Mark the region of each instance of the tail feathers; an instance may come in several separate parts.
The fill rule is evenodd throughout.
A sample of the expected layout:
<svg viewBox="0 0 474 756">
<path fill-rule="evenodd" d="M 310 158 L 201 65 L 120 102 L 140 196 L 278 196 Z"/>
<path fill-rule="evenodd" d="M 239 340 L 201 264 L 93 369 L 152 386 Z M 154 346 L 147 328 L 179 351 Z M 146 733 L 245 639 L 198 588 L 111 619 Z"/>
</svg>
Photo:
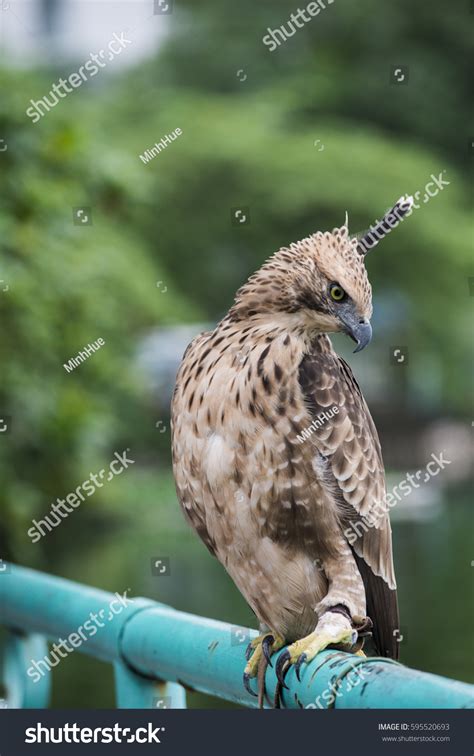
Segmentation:
<svg viewBox="0 0 474 756">
<path fill-rule="evenodd" d="M 366 589 L 367 613 L 373 623 L 373 639 L 377 654 L 381 656 L 391 658 L 395 660 L 399 660 L 400 631 L 397 591 L 390 589 L 384 579 L 374 574 L 364 559 L 353 552 Z"/>
</svg>

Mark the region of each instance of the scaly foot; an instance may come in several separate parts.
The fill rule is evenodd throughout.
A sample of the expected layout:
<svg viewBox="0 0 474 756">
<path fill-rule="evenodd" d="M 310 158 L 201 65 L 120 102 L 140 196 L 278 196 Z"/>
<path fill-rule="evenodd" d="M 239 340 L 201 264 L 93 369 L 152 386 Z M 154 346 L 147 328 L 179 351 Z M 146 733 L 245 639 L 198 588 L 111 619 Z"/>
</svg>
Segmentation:
<svg viewBox="0 0 474 756">
<path fill-rule="evenodd" d="M 288 688 L 285 682 L 285 676 L 290 666 L 294 664 L 297 677 L 300 682 L 300 671 L 302 664 L 309 662 L 321 651 L 329 646 L 337 645 L 347 651 L 351 650 L 358 638 L 357 631 L 353 629 L 350 620 L 342 614 L 328 611 L 320 619 L 314 632 L 292 644 L 279 656 L 276 667 L 276 673 L 280 686 Z"/>
<path fill-rule="evenodd" d="M 271 655 L 283 647 L 285 643 L 283 638 L 275 634 L 269 633 L 265 633 L 254 638 L 249 644 L 246 651 L 247 664 L 245 668 L 243 678 L 244 686 L 249 693 L 257 697 L 257 694 L 250 688 L 250 678 L 257 677 L 260 664 L 264 661 L 272 667 L 271 659 Z"/>
</svg>

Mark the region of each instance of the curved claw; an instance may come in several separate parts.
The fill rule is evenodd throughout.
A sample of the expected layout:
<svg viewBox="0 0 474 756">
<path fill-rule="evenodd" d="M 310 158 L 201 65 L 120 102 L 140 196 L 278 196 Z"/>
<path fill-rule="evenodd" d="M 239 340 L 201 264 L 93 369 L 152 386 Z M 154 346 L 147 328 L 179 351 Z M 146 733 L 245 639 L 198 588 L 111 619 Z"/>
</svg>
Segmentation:
<svg viewBox="0 0 474 756">
<path fill-rule="evenodd" d="M 243 677 L 243 682 L 244 686 L 248 693 L 255 697 L 258 697 L 258 694 L 254 692 L 251 688 L 250 683 L 250 678 L 249 674 L 244 672 Z"/>
<path fill-rule="evenodd" d="M 274 642 L 274 638 L 271 634 L 264 637 L 262 644 L 262 651 L 265 658 L 270 667 L 272 667 L 271 656 L 271 649 Z"/>
<path fill-rule="evenodd" d="M 285 682 L 285 676 L 288 670 L 290 659 L 290 654 L 286 648 L 280 655 L 276 664 L 276 668 L 275 670 L 277 678 L 279 682 L 284 688 L 289 689 Z"/>
<path fill-rule="evenodd" d="M 245 653 L 246 662 L 247 660 L 248 662 L 250 658 L 254 649 L 253 645 L 252 647 L 252 642 L 250 642 L 247 646 Z"/>
<path fill-rule="evenodd" d="M 302 653 L 298 658 L 298 659 L 295 666 L 295 670 L 296 676 L 299 682 L 301 682 L 300 673 L 301 666 L 306 662 L 307 657 L 306 653 Z"/>
</svg>

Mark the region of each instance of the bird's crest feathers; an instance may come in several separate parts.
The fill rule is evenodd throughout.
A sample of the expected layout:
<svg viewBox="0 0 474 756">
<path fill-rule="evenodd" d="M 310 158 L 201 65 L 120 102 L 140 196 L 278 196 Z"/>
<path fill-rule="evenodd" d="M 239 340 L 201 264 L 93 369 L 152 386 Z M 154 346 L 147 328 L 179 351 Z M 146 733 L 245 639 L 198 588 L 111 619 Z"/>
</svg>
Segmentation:
<svg viewBox="0 0 474 756">
<path fill-rule="evenodd" d="M 412 212 L 414 201 L 412 196 L 407 195 L 400 197 L 393 207 L 387 211 L 381 220 L 376 222 L 372 227 L 359 238 L 357 248 L 359 253 L 363 256 L 375 246 L 385 236 Z"/>
</svg>

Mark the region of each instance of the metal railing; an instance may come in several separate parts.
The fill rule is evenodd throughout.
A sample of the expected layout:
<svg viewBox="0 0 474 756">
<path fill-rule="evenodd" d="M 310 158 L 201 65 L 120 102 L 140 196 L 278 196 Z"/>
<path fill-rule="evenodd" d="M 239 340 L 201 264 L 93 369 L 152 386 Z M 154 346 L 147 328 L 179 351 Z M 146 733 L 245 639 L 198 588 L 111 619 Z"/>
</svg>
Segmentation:
<svg viewBox="0 0 474 756">
<path fill-rule="evenodd" d="M 49 705 L 51 670 L 71 649 L 113 664 L 115 669 L 116 703 L 119 708 L 185 708 L 185 689 L 195 690 L 250 707 L 257 706 L 257 700 L 243 689 L 242 678 L 247 642 L 258 633 L 244 628 L 235 628 L 225 623 L 184 613 L 147 599 L 140 598 L 119 600 L 115 594 L 11 564 L 0 563 L 0 624 L 8 631 L 4 654 L 4 686 L 6 690 L 5 706 L 43 708 Z M 301 671 L 301 683 L 297 679 L 293 669 L 288 672 L 282 701 L 285 708 L 472 708 L 474 704 L 474 686 L 410 669 L 386 659 L 366 658 L 332 650 L 322 652 Z M 276 686 L 275 665 L 266 672 L 266 686 L 271 697 Z M 54 652 L 48 647 L 48 641 L 53 643 Z"/>
</svg>

